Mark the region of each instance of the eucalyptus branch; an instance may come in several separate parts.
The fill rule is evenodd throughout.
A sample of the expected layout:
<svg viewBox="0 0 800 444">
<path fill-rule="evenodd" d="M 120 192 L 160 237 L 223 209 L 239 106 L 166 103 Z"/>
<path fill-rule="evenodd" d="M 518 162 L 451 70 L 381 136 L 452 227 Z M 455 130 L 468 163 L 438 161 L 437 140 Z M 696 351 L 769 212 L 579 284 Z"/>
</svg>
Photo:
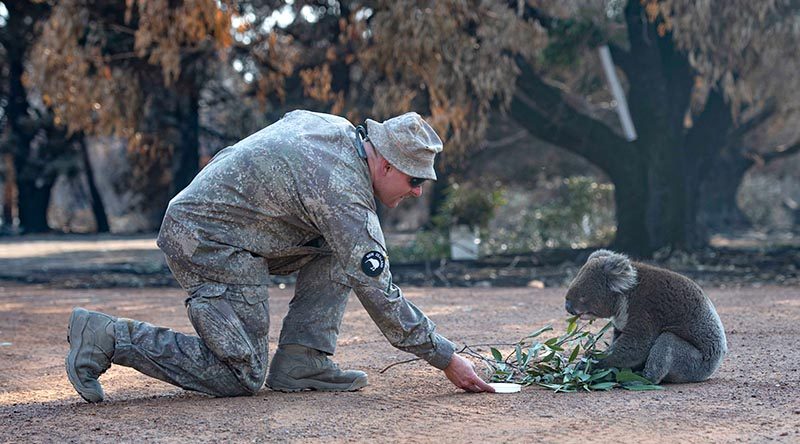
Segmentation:
<svg viewBox="0 0 800 444">
<path fill-rule="evenodd" d="M 592 333 L 589 328 L 593 321 L 579 322 L 577 315 L 567 319 L 566 333 L 540 342 L 536 338 L 554 329 L 548 325 L 535 331 L 515 343 L 467 344 L 457 353 L 465 355 L 482 362 L 486 365 L 490 382 L 516 383 L 527 386 L 536 385 L 560 392 L 567 392 L 609 390 L 616 387 L 632 390 L 658 390 L 663 389 L 628 369 L 604 368 L 598 365 L 605 354 L 596 348 L 603 336 L 614 325 L 610 321 L 596 333 Z M 391 364 L 379 372 L 383 373 L 394 366 L 420 360 L 416 358 Z M 491 356 L 486 356 L 476 350 L 477 347 L 490 347 Z M 497 347 L 512 347 L 512 351 L 504 356 Z"/>
<path fill-rule="evenodd" d="M 414 362 L 422 359 L 420 358 L 413 358 L 411 359 L 410 359 L 393 363 L 380 370 L 379 373 L 382 374 L 391 368 L 396 366 L 399 365 Z"/>
<path fill-rule="evenodd" d="M 524 385 L 537 385 L 559 392 L 610 390 L 616 386 L 630 390 L 660 390 L 660 386 L 655 385 L 628 369 L 604 368 L 598 365 L 605 354 L 596 348 L 602 337 L 613 325 L 610 321 L 596 333 L 591 333 L 588 328 L 592 321 L 580 323 L 577 316 L 567 319 L 566 333 L 560 336 L 550 338 L 541 343 L 536 338 L 553 328 L 546 326 L 534 332 L 512 345 L 514 349 L 504 356 L 497 348 L 491 347 L 492 359 L 478 355 L 470 354 L 486 363 L 489 368 L 489 379 L 493 382 L 509 382 Z"/>
</svg>

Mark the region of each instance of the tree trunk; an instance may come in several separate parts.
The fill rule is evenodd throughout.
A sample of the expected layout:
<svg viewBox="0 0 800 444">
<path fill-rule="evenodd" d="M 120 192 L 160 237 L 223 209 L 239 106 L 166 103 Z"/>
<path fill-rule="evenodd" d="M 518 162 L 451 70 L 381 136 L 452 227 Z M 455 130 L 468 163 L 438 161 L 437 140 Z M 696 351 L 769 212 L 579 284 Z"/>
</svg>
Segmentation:
<svg viewBox="0 0 800 444">
<path fill-rule="evenodd" d="M 157 156 L 137 154 L 131 162 L 135 164 L 137 179 L 130 187 L 142 198 L 138 206 L 139 210 L 156 230 L 160 224 L 169 200 L 189 184 L 199 170 L 199 91 L 194 77 L 190 72 L 184 71 L 174 85 L 164 85 L 160 71 L 154 71 L 147 74 L 146 82 L 154 91 L 149 95 L 144 107 L 144 115 L 140 122 L 140 131 L 145 134 L 149 143 L 158 150 Z"/>
<path fill-rule="evenodd" d="M 192 74 L 187 74 L 186 78 L 181 77 L 179 83 L 175 85 L 175 118 L 177 125 L 176 132 L 171 132 L 178 136 L 171 141 L 174 148 L 172 163 L 172 197 L 187 186 L 199 171 L 200 158 L 199 153 L 199 89 Z"/>
<path fill-rule="evenodd" d="M 91 163 L 88 152 L 88 148 L 82 135 L 79 142 L 85 171 L 89 188 L 91 201 L 91 205 L 95 219 L 98 234 L 99 233 L 106 233 L 110 231 L 107 215 L 99 192 L 97 188 Z"/>
<path fill-rule="evenodd" d="M 17 218 L 16 205 L 15 205 L 17 193 L 13 156 L 9 154 L 2 154 L 2 160 L 4 164 L 5 174 L 3 181 L 3 197 L 2 224 L 5 230 L 12 230 Z"/>
<path fill-rule="evenodd" d="M 43 184 L 40 186 L 35 179 L 25 179 L 16 181 L 19 192 L 18 211 L 20 222 L 20 228 L 23 233 L 40 233 L 50 231 L 50 228 L 47 222 L 47 211 L 50 199 L 52 183 Z"/>
<path fill-rule="evenodd" d="M 647 257 L 650 253 L 650 236 L 646 223 L 646 210 L 647 206 L 642 203 L 648 200 L 645 171 L 631 164 L 630 173 L 614 181 L 614 197 L 616 209 L 617 234 L 610 248 L 639 257 Z"/>
<path fill-rule="evenodd" d="M 691 71 L 686 57 L 678 53 L 670 34 L 659 36 L 655 24 L 647 21 L 639 1 L 628 1 L 625 10 L 625 18 L 628 28 L 630 51 L 619 58 L 629 84 L 628 99 L 635 126 L 639 137 L 635 143 L 637 150 L 643 153 L 645 159 L 646 183 L 645 200 L 638 204 L 646 206 L 645 217 L 649 242 L 645 250 L 651 253 L 664 247 L 685 248 L 692 236 L 686 231 L 692 224 L 691 203 L 686 200 L 691 196 L 692 176 L 686 172 L 683 118 L 688 107 L 692 82 Z M 632 210 L 624 208 L 617 209 L 623 212 Z M 620 232 L 617 236 L 626 236 L 626 232 Z M 615 181 L 621 179 L 616 174 Z"/>
<path fill-rule="evenodd" d="M 24 232 L 38 232 L 50 230 L 45 219 L 50 196 L 50 191 L 53 181 L 43 181 L 41 177 L 42 169 L 30 165 L 31 157 L 31 142 L 41 123 L 29 115 L 29 104 L 26 90 L 22 82 L 26 53 L 34 38 L 36 20 L 43 20 L 49 12 L 49 5 L 31 2 L 6 2 L 7 22 L 1 43 L 5 47 L 6 53 L 8 88 L 8 101 L 5 107 L 5 114 L 7 121 L 7 142 L 13 157 L 13 168 L 16 182 L 17 200 L 17 212 L 20 230 Z"/>
<path fill-rule="evenodd" d="M 744 223 L 746 219 L 736 205 L 736 192 L 744 174 L 752 163 L 740 155 L 737 141 L 730 140 L 734 123 L 729 107 L 720 91 L 714 89 L 709 95 L 703 111 L 697 118 L 687 136 L 686 153 L 687 165 L 685 169 L 694 182 L 689 190 L 693 205 L 690 209 L 692 216 L 693 230 L 689 227 L 688 231 L 694 235 L 692 246 L 701 246 L 707 244 L 712 231 L 718 231 L 729 223 L 733 223 L 735 218 L 740 217 L 736 225 Z M 736 149 L 731 148 L 735 143 Z"/>
<path fill-rule="evenodd" d="M 740 155 L 726 156 L 719 159 L 714 165 L 712 174 L 707 175 L 700 188 L 698 221 L 700 226 L 705 227 L 710 233 L 728 232 L 747 229 L 752 225 L 737 204 L 737 193 L 744 176 L 752 165 L 752 161 Z"/>
<path fill-rule="evenodd" d="M 19 224 L 22 232 L 43 232 L 49 229 L 46 218 L 47 205 L 49 201 L 49 187 L 43 190 L 44 184 L 37 185 L 37 179 L 35 173 L 28 168 L 28 162 L 30 154 L 30 145 L 33 138 L 33 124 L 28 115 L 28 108 L 27 93 L 22 82 L 24 70 L 25 45 L 7 47 L 7 57 L 9 73 L 9 101 L 6 111 L 10 133 L 9 141 L 12 146 L 16 179 Z M 23 22 L 24 18 L 21 14 L 12 14 L 10 18 L 9 27 L 11 32 L 20 33 L 23 32 L 12 28 L 24 26 Z"/>
</svg>

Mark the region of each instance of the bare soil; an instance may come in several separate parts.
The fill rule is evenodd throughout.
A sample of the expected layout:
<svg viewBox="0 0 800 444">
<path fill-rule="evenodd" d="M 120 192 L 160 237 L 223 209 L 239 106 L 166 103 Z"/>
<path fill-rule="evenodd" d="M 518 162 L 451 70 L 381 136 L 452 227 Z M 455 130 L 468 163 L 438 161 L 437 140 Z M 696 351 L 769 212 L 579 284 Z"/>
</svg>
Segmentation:
<svg viewBox="0 0 800 444">
<path fill-rule="evenodd" d="M 308 392 L 287 394 L 264 389 L 254 397 L 221 399 L 183 390 L 115 365 L 102 378 L 107 401 L 95 405 L 86 403 L 75 393 L 64 373 L 67 319 L 74 305 L 192 332 L 182 304 L 184 293 L 178 288 L 144 286 L 140 288 L 69 288 L 0 280 L 0 442 L 265 442 L 280 441 L 433 442 L 800 442 L 800 326 L 800 289 L 796 286 L 707 287 L 727 330 L 730 353 L 716 375 L 705 383 L 672 385 L 659 392 L 631 392 L 617 389 L 607 392 L 560 394 L 530 386 L 515 394 L 466 394 L 450 384 L 441 372 L 419 361 L 379 371 L 388 365 L 412 357 L 389 346 L 354 296 L 345 316 L 335 360 L 344 367 L 367 371 L 371 385 L 355 393 Z M 413 287 L 404 292 L 438 324 L 441 333 L 462 344 L 513 342 L 548 323 L 560 333 L 564 329 L 563 288 L 441 288 Z M 289 287 L 271 289 L 271 334 L 276 339 L 293 290 Z M 0 258 L 34 262 L 38 253 L 17 246 L 0 251 Z M 75 266 L 101 260 L 106 254 L 86 255 Z M 44 255 L 63 254 L 48 250 Z"/>
</svg>

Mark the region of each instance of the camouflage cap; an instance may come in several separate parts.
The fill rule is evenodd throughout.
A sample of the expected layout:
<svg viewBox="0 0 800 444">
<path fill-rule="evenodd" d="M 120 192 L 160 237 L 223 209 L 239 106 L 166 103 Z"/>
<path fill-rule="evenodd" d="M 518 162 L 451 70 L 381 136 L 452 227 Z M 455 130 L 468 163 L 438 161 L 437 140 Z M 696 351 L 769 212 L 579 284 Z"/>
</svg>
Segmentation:
<svg viewBox="0 0 800 444">
<path fill-rule="evenodd" d="M 376 150 L 390 163 L 402 172 L 412 177 L 422 178 L 434 180 L 437 178 L 434 168 L 434 158 L 443 148 L 442 141 L 431 126 L 418 114 L 413 111 L 387 120 L 381 123 L 368 119 L 366 121 L 369 138 Z"/>
</svg>

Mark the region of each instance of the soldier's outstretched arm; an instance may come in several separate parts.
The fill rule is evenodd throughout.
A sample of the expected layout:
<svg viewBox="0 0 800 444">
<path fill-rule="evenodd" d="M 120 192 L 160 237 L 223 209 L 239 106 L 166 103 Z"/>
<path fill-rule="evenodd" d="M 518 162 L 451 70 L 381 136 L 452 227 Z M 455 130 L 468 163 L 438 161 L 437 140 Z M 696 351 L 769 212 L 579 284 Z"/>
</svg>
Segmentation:
<svg viewBox="0 0 800 444">
<path fill-rule="evenodd" d="M 435 332 L 435 324 L 417 307 L 403 296 L 402 289 L 391 283 L 386 291 L 351 280 L 354 291 L 365 309 L 383 334 L 391 344 L 401 350 L 414 354 L 440 370 L 444 370 L 451 361 L 455 351 L 455 345 L 444 337 Z"/>
</svg>

